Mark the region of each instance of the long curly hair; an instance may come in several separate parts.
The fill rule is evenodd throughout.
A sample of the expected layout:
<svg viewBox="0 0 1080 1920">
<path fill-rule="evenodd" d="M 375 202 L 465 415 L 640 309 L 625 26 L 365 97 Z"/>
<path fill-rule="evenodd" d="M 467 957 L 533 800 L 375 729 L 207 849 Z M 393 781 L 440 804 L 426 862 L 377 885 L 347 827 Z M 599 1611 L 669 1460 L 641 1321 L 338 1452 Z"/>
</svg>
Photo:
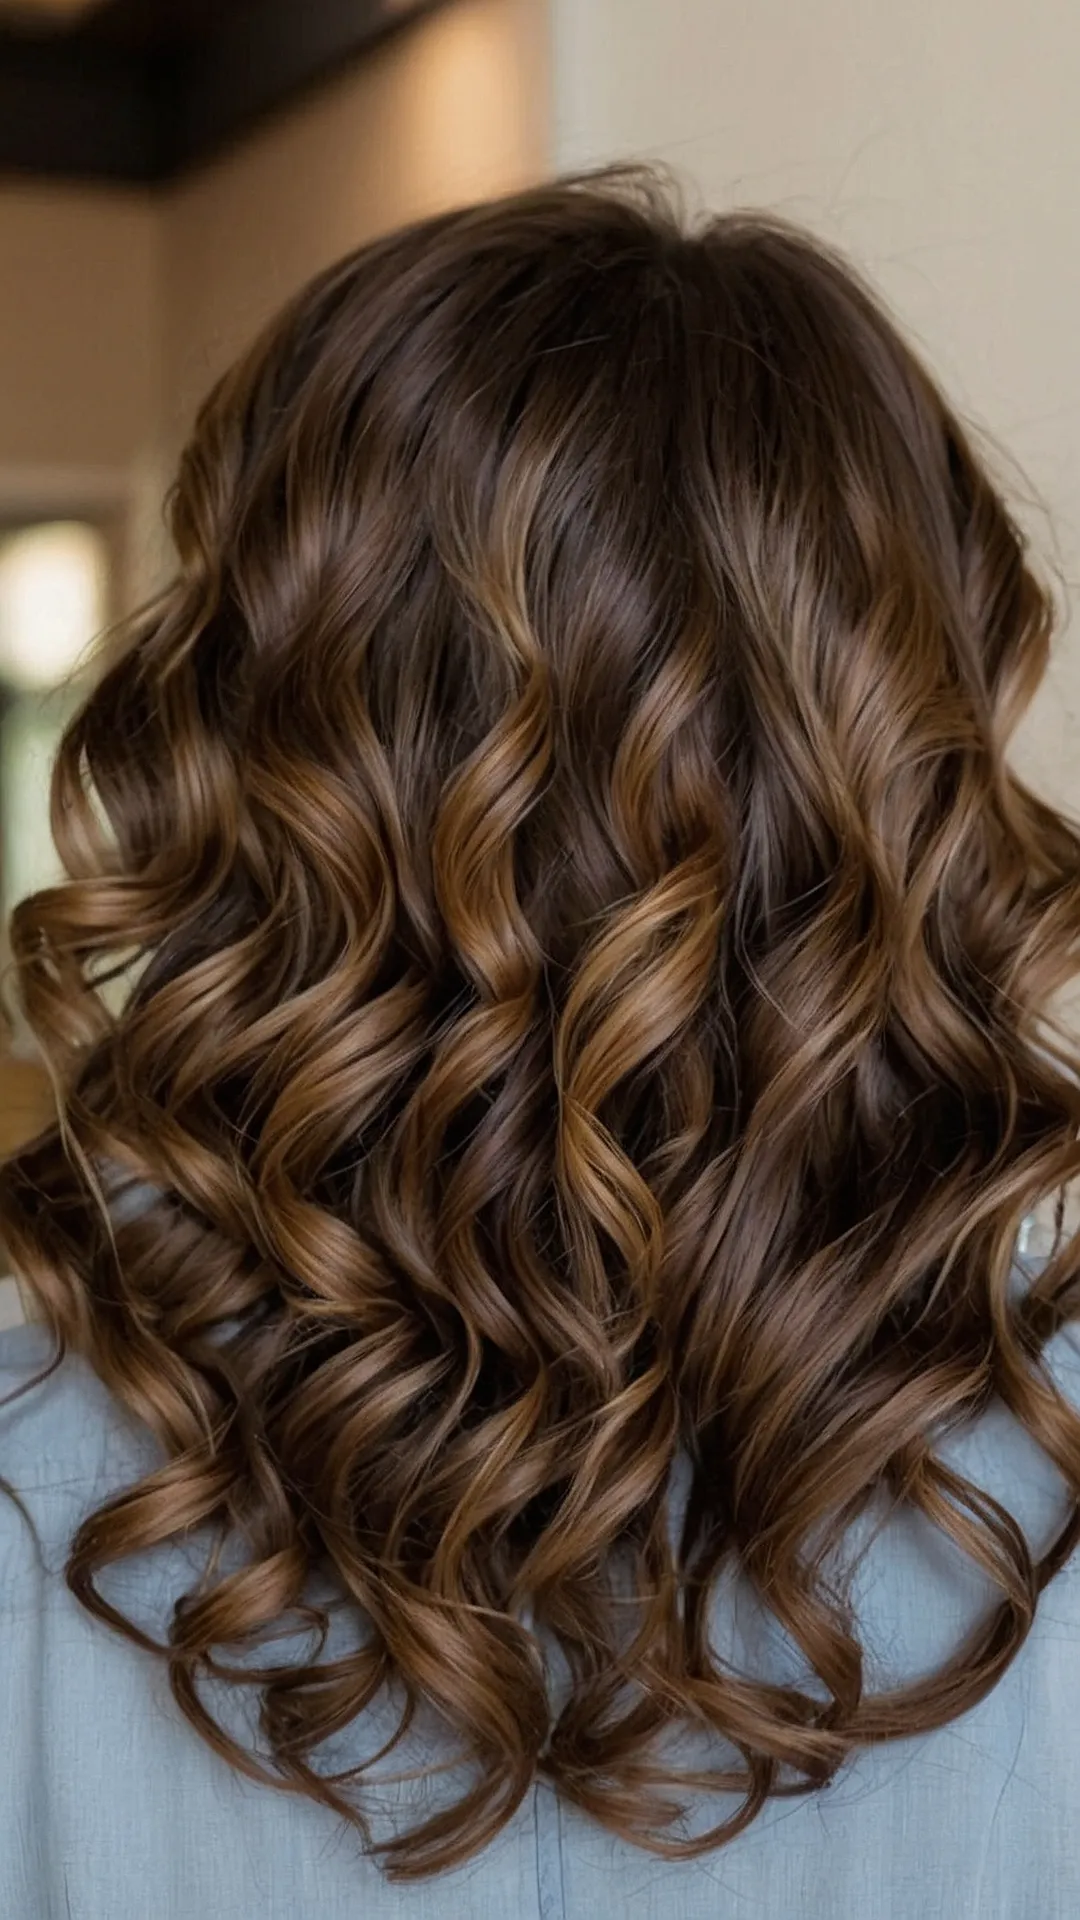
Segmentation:
<svg viewBox="0 0 1080 1920">
<path fill-rule="evenodd" d="M 466 1859 L 503 1827 L 537 1777 L 626 1839 L 671 1855 L 722 1845 L 773 1796 L 825 1785 L 855 1748 L 943 1725 L 984 1697 L 1024 1644 L 1041 1591 L 1080 1540 L 1080 1421 L 1054 1383 L 1042 1349 L 1080 1309 L 1080 1250 L 1070 1235 L 1022 1290 L 1012 1284 L 1018 1225 L 1080 1170 L 1078 1052 L 1053 1003 L 1080 966 L 1080 836 L 1006 765 L 1007 739 L 1045 669 L 1056 605 L 969 436 L 858 275 L 815 238 L 756 211 L 688 221 L 662 178 L 633 172 L 565 181 L 419 223 L 357 251 L 303 290 L 204 403 L 170 499 L 176 578 L 122 638 L 61 745 L 52 817 L 68 880 L 23 902 L 11 922 L 22 1002 L 59 1089 L 57 1122 L 2 1169 L 0 1235 L 53 1331 L 158 1438 L 165 1462 L 87 1517 L 72 1540 L 66 1578 L 84 1607 L 163 1656 L 183 1713 L 235 1766 L 364 1824 L 364 1768 L 320 1769 L 317 1750 L 384 1696 L 432 1717 L 466 1768 L 461 1794 L 374 1849 L 392 1874 L 421 1876 Z M 836 1555 L 875 1495 L 925 1515 L 986 1573 L 1000 1599 L 941 1671 L 874 1694 Z M 1040 1559 L 1008 1509 L 942 1460 L 937 1444 L 999 1398 L 1053 1460 L 1070 1490 L 1069 1520 Z M 105 1567 L 205 1528 L 214 1551 L 159 1640 L 103 1595 Z M 806 1686 L 729 1670 L 709 1632 L 721 1576 L 735 1566 L 806 1658 Z M 318 1571 L 364 1628 L 336 1661 L 252 1659 L 285 1619 L 328 1625 L 308 1590 Z M 265 1758 L 227 1733 L 199 1686 L 256 1687 Z M 734 1813 L 688 1836 L 677 1817 L 706 1788 L 738 1796 Z M 679 1771 L 671 1737 L 705 1739 L 706 1759 Z"/>
</svg>

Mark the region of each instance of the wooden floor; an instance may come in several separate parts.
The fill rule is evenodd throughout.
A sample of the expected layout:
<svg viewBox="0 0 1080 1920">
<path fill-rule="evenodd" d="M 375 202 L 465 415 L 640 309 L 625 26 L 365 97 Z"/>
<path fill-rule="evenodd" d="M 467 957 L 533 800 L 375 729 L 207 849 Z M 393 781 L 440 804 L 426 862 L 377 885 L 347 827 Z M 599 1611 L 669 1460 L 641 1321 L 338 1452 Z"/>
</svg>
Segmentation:
<svg viewBox="0 0 1080 1920">
<path fill-rule="evenodd" d="M 0 1159 L 15 1150 L 23 1141 L 33 1136 L 48 1119 L 52 1104 L 49 1082 L 43 1070 L 31 1062 L 0 1057 Z M 0 1330 L 37 1317 L 33 1302 L 8 1272 L 3 1248 L 0 1244 Z"/>
<path fill-rule="evenodd" d="M 21 1143 L 32 1136 L 47 1121 L 51 1106 L 51 1093 L 47 1077 L 42 1069 L 32 1062 L 0 1057 L 0 1157 L 12 1152 Z"/>
</svg>

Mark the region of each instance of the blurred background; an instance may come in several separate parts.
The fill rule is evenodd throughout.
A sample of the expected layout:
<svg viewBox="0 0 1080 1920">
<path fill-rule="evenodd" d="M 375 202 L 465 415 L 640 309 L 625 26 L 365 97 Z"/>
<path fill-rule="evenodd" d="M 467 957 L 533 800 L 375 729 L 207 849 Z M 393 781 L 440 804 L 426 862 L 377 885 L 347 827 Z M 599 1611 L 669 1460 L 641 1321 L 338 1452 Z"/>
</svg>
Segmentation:
<svg viewBox="0 0 1080 1920">
<path fill-rule="evenodd" d="M 351 246 L 409 218 L 606 158 L 657 155 L 683 175 L 692 204 L 773 206 L 843 244 L 876 282 L 970 419 L 1016 458 L 999 469 L 1038 545 L 1072 582 L 1080 549 L 1080 130 L 1080 11 L 1071 0 L 903 0 L 459 0 L 0 0 L 0 908 L 53 874 L 47 815 L 48 761 L 104 626 L 148 594 L 168 566 L 160 509 L 177 451 L 202 393 L 262 320 L 312 272 Z M 1080 811 L 1080 654 L 1068 630 L 1016 751 L 1025 773 L 1058 800 Z M 0 1150 L 34 1123 L 48 1096 L 17 1035 L 0 1069 Z"/>
</svg>

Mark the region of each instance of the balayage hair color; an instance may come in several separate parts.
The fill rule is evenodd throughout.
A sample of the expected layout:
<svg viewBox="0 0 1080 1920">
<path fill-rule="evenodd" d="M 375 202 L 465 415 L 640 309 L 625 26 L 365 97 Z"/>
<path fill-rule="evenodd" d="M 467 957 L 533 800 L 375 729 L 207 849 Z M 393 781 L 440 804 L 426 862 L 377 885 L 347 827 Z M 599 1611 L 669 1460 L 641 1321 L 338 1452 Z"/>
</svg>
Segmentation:
<svg viewBox="0 0 1080 1920">
<path fill-rule="evenodd" d="M 234 1764 L 335 1807 L 364 1829 L 364 1774 L 320 1771 L 317 1748 L 387 1690 L 436 1719 L 469 1769 L 463 1793 L 379 1849 L 391 1873 L 424 1875 L 468 1857 L 502 1827 L 538 1775 L 617 1834 L 671 1855 L 717 1846 L 748 1825 L 769 1795 L 824 1785 L 856 1747 L 937 1727 L 979 1702 L 1022 1647 L 1040 1592 L 1080 1538 L 1080 1424 L 1040 1357 L 1049 1337 L 1080 1311 L 1080 1252 L 1068 1237 L 1025 1290 L 1009 1283 L 1019 1222 L 1080 1169 L 1077 1051 L 1050 1006 L 1080 964 L 1080 838 L 1005 763 L 1007 739 L 1045 669 L 1054 606 L 966 433 L 868 290 L 829 249 L 777 219 L 740 211 L 688 226 L 661 180 L 635 171 L 557 184 L 428 220 L 361 248 L 298 296 L 204 403 L 170 500 L 177 577 L 118 645 L 60 749 L 52 817 L 68 880 L 22 903 L 12 924 L 24 1008 L 58 1083 L 59 1122 L 2 1170 L 0 1234 L 53 1331 L 159 1439 L 166 1462 L 91 1514 L 73 1539 L 66 1577 L 81 1603 L 146 1646 L 160 1646 L 99 1591 L 103 1568 L 195 1530 L 244 1543 L 245 1563 L 189 1593 L 160 1644 L 179 1705 Z M 875 1495 L 924 1514 L 989 1575 L 1000 1599 L 941 1672 L 873 1694 L 850 1605 L 828 1562 Z M 936 1444 L 998 1398 L 1054 1461 L 1070 1492 L 1069 1521 L 1040 1560 L 1010 1512 L 943 1462 Z M 806 1687 L 728 1670 L 709 1640 L 718 1580 L 737 1566 L 806 1658 Z M 329 1576 L 366 1625 L 356 1648 L 333 1664 L 251 1661 L 268 1629 L 299 1612 L 313 1568 Z M 199 1680 L 230 1675 L 258 1693 L 270 1760 L 245 1753 L 203 1703 Z M 686 1835 L 677 1811 L 712 1786 L 740 1796 L 721 1822 Z M 669 1749 L 683 1728 L 709 1756 L 680 1779 Z M 128 968 L 126 999 L 101 988 Z"/>
</svg>

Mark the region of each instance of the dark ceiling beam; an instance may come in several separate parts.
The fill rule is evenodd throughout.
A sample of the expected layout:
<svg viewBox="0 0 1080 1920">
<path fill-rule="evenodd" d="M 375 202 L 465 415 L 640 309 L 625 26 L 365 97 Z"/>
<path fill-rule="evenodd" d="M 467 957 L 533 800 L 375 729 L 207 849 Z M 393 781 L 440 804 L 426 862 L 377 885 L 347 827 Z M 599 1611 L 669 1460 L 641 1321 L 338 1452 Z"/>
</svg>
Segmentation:
<svg viewBox="0 0 1080 1920">
<path fill-rule="evenodd" d="M 388 7 L 383 0 L 289 0 L 243 0 L 230 8 L 219 8 L 219 24 L 207 43 L 205 55 L 195 63 L 177 127 L 179 166 L 198 160 L 293 97 L 334 73 L 398 24 L 405 18 L 401 8 Z"/>
<path fill-rule="evenodd" d="M 56 37 L 36 39 L 0 32 L 0 170 L 47 177 L 93 178 L 108 181 L 146 181 L 162 177 L 165 157 L 154 112 L 152 83 L 143 63 L 129 56 L 71 44 Z"/>
<path fill-rule="evenodd" d="M 218 152 L 271 113 L 351 63 L 389 32 L 439 4 L 441 0 L 231 0 L 109 0 L 65 30 L 0 27 L 0 173 L 159 185 Z"/>
</svg>

